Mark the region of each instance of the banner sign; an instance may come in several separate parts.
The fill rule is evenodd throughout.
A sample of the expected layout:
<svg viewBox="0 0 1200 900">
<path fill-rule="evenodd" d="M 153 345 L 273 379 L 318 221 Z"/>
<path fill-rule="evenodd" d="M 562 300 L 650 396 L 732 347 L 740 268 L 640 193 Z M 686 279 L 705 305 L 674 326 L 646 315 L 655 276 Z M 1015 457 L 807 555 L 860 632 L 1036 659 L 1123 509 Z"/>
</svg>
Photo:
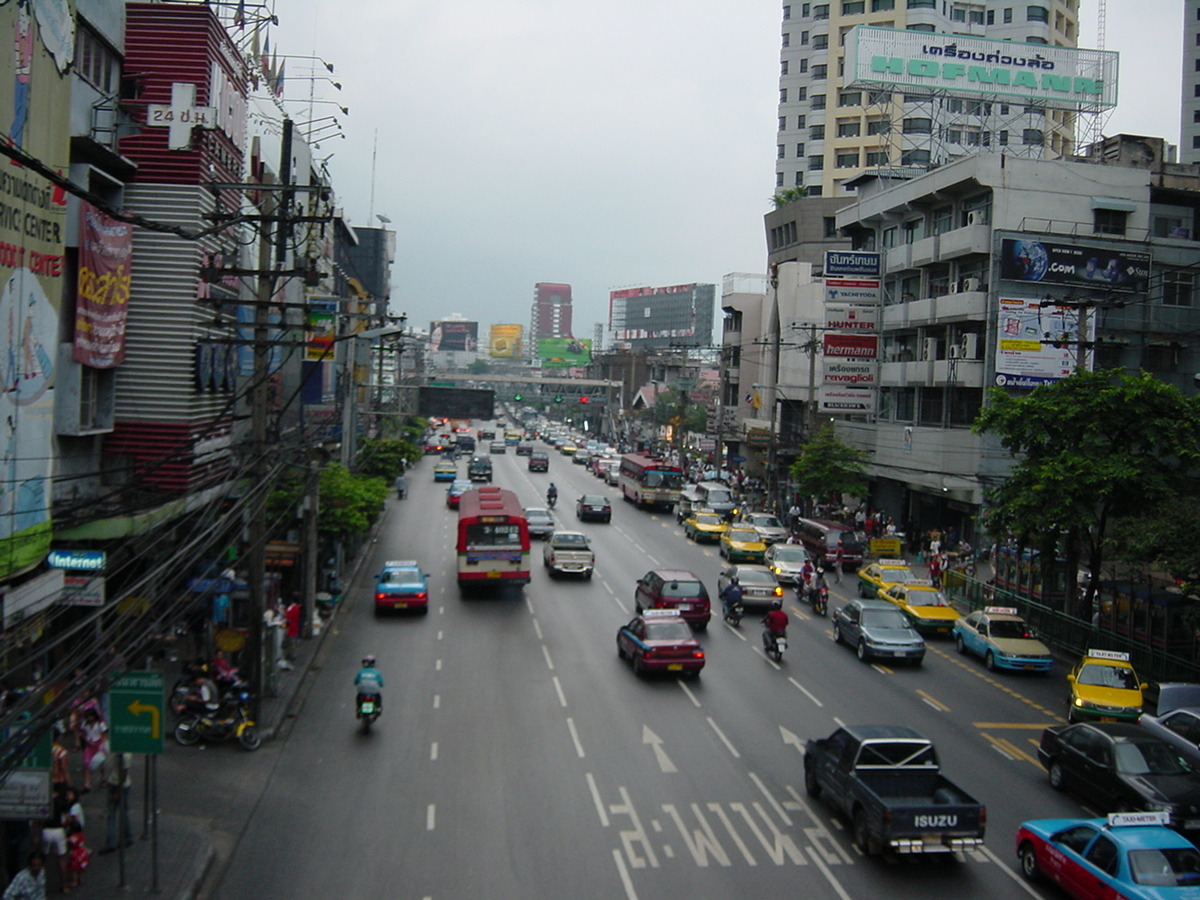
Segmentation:
<svg viewBox="0 0 1200 900">
<path fill-rule="evenodd" d="M 995 95 L 1015 96 L 1040 105 L 1075 108 L 1082 104 L 1092 108 L 1111 108 L 1117 104 L 1118 52 L 1013 42 L 960 35 L 947 35 L 864 26 L 854 28 L 846 41 L 845 82 L 888 84 L 889 88 L 912 88 L 964 96 Z"/>
<path fill-rule="evenodd" d="M 543 338 L 538 340 L 538 355 L 543 368 L 571 368 L 587 366 L 591 361 L 591 340 L 570 338 Z"/>
<path fill-rule="evenodd" d="M 867 279 L 827 279 L 825 281 L 825 290 L 827 302 L 860 303 L 878 304 L 880 297 L 880 281 Z"/>
<path fill-rule="evenodd" d="M 434 352 L 440 351 L 461 351 L 474 352 L 478 347 L 478 323 L 463 321 L 435 321 L 431 323 L 430 336 L 430 350 Z"/>
<path fill-rule="evenodd" d="M 821 388 L 819 402 L 819 411 L 823 412 L 847 414 L 873 414 L 876 407 L 874 390 L 825 386 Z"/>
<path fill-rule="evenodd" d="M 872 361 L 836 361 L 830 360 L 825 363 L 824 370 L 824 383 L 829 384 L 840 384 L 849 386 L 872 387 L 877 384 L 876 364 Z"/>
<path fill-rule="evenodd" d="M 1079 333 L 1079 310 L 1073 307 L 1053 306 L 1042 307 L 1040 298 L 1001 298 L 998 325 L 996 372 L 996 385 L 1030 389 L 1065 378 L 1075 370 L 1078 340 L 1093 340 L 1095 317 L 1090 318 L 1089 336 L 1081 337 Z M 1059 341 L 1062 346 L 1054 347 L 1054 341 Z"/>
<path fill-rule="evenodd" d="M 81 215 L 78 256 L 79 262 L 73 360 L 94 368 L 110 368 L 123 363 L 125 356 L 125 335 L 131 279 L 132 225 L 112 218 L 85 201 L 80 201 Z"/>
<path fill-rule="evenodd" d="M 523 326 L 519 324 L 500 324 L 491 326 L 489 341 L 489 357 L 494 358 L 519 358 L 522 353 L 522 340 Z"/>
<path fill-rule="evenodd" d="M 823 339 L 823 353 L 827 358 L 860 359 L 868 359 L 873 360 L 878 357 L 878 337 L 873 335 L 845 334 L 834 334 L 826 333 Z"/>
<path fill-rule="evenodd" d="M 1076 286 L 1087 286 L 1106 290 L 1141 291 L 1146 289 L 1152 258 L 1150 254 L 1120 249 L 1116 250 L 1082 244 L 1067 244 L 1030 239 L 1006 239 L 1002 239 L 1000 277 L 1005 280 Z"/>
<path fill-rule="evenodd" d="M 881 254 L 873 251 L 839 251 L 826 251 L 824 261 L 824 275 L 828 278 L 832 276 L 853 276 L 877 278 L 881 275 Z"/>
<path fill-rule="evenodd" d="M 878 331 L 878 307 L 865 305 L 827 302 L 825 308 L 825 331 L 856 333 L 873 333 Z"/>
</svg>

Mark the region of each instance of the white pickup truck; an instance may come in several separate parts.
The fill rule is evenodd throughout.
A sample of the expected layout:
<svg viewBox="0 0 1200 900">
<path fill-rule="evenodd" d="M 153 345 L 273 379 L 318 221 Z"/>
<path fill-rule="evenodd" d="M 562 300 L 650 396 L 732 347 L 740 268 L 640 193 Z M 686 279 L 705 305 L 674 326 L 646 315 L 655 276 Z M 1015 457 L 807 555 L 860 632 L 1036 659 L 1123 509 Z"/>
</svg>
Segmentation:
<svg viewBox="0 0 1200 900">
<path fill-rule="evenodd" d="M 589 580 L 592 576 L 594 569 L 594 553 L 591 549 L 587 536 L 581 532 L 565 531 L 556 531 L 548 539 L 543 552 L 543 565 L 549 570 L 551 575 L 571 573 L 580 574 Z"/>
</svg>

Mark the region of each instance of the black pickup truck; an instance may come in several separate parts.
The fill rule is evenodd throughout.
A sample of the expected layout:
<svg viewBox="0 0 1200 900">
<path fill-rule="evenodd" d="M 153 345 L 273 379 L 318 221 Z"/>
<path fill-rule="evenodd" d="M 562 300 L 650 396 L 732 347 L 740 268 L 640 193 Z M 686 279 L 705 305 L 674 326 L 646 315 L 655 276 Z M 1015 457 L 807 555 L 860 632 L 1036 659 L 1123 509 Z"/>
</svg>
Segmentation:
<svg viewBox="0 0 1200 900">
<path fill-rule="evenodd" d="M 813 798 L 825 797 L 852 825 L 855 842 L 866 855 L 876 855 L 888 849 L 898 853 L 936 853 L 966 850 L 982 846 L 986 821 L 986 808 L 942 775 L 933 743 L 906 726 L 866 725 L 839 728 L 828 738 L 807 741 L 804 760 L 806 792 Z"/>
</svg>

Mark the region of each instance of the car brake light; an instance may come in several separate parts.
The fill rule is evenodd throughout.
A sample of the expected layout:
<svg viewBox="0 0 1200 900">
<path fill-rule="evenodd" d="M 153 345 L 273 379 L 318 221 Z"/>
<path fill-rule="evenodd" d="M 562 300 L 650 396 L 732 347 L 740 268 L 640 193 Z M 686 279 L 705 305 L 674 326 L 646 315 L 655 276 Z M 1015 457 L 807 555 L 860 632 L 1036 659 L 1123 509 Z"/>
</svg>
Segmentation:
<svg viewBox="0 0 1200 900">
<path fill-rule="evenodd" d="M 774 595 L 780 598 L 783 594 L 782 588 L 778 586 L 774 590 Z"/>
<path fill-rule="evenodd" d="M 694 658 L 699 659 L 704 659 L 704 651 L 698 650 L 693 653 Z"/>
</svg>

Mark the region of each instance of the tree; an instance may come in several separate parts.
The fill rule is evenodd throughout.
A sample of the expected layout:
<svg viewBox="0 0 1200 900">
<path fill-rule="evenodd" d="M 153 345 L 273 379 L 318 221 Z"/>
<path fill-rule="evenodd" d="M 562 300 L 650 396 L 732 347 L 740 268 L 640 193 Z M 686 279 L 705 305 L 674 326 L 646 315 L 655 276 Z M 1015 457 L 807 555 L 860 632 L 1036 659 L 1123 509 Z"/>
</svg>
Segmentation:
<svg viewBox="0 0 1200 900">
<path fill-rule="evenodd" d="M 1186 398 L 1175 388 L 1145 373 L 1131 374 L 1116 369 L 1076 374 L 1018 397 L 996 387 L 989 392 L 990 403 L 975 420 L 974 431 L 998 433 L 1002 445 L 1018 459 L 1008 479 L 990 493 L 989 527 L 994 534 L 1015 534 L 1021 546 L 1033 546 L 1052 556 L 1062 546 L 1069 572 L 1075 571 L 1082 556 L 1093 576 L 1075 614 L 1089 615 L 1105 556 L 1106 538 L 1115 519 L 1134 516 L 1183 492 L 1200 456 L 1200 400 Z M 1075 578 L 1068 578 L 1068 591 L 1076 591 Z"/>
<path fill-rule="evenodd" d="M 827 421 L 818 430 L 811 441 L 801 447 L 800 452 L 789 471 L 798 493 L 804 497 L 834 499 L 840 503 L 843 494 L 862 496 L 866 491 L 864 472 L 868 454 L 843 442 L 837 438 L 833 425 Z"/>
<path fill-rule="evenodd" d="M 486 374 L 490 371 L 490 365 L 487 360 L 479 359 L 475 359 L 466 367 L 469 374 L 479 375 Z"/>
<path fill-rule="evenodd" d="M 773 208 L 777 210 L 795 201 L 803 198 L 807 196 L 807 187 L 803 187 L 790 188 L 779 191 L 771 197 L 771 201 Z"/>
<path fill-rule="evenodd" d="M 334 539 L 342 540 L 366 533 L 371 523 L 383 508 L 391 485 L 379 477 L 354 474 L 339 464 L 323 466 L 319 474 L 320 501 L 317 527 L 320 532 Z M 268 502 L 268 517 L 274 526 L 274 531 L 294 526 L 296 509 L 299 505 L 304 491 L 304 476 L 297 471 L 271 493 Z"/>
<path fill-rule="evenodd" d="M 363 442 L 357 461 L 357 470 L 361 475 L 381 477 L 390 481 L 422 458 L 423 450 L 408 440 L 396 439 L 370 439 Z"/>
</svg>

